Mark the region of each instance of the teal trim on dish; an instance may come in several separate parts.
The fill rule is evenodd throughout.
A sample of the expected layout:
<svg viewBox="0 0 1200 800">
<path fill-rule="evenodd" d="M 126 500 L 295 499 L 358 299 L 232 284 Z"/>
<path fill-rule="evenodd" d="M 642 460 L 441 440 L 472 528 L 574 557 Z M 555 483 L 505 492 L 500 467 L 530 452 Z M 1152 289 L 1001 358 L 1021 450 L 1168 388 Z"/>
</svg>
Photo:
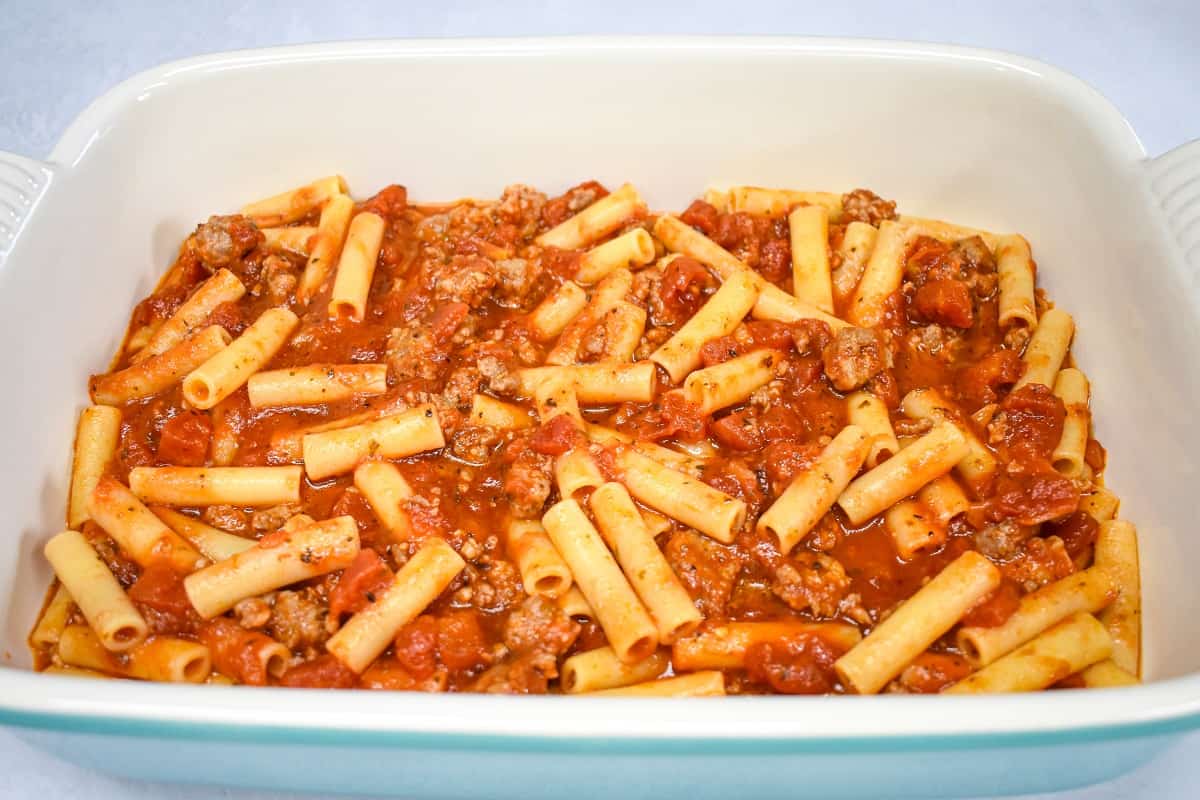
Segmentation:
<svg viewBox="0 0 1200 800">
<path fill-rule="evenodd" d="M 724 755 L 814 754 L 940 750 L 971 750 L 983 748 L 1072 745 L 1184 733 L 1200 727 L 1200 713 L 1159 721 L 1043 732 L 823 738 L 819 739 L 757 738 L 722 739 L 716 738 L 559 737 L 457 733 L 407 732 L 137 720 L 69 714 L 20 712 L 0 709 L 0 725 L 48 731 L 196 741 L 356 746 L 418 750 L 448 750 L 598 754 L 685 755 L 716 748 Z"/>
</svg>

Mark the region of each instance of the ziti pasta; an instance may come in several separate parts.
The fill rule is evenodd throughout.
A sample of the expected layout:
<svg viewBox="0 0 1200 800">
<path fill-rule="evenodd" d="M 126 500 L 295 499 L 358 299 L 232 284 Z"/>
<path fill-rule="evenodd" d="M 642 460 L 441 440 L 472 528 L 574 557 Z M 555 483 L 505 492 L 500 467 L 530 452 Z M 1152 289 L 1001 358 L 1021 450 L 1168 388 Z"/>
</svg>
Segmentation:
<svg viewBox="0 0 1200 800">
<path fill-rule="evenodd" d="M 750 186 L 708 193 L 682 210 L 649 210 L 636 187 L 582 183 L 555 197 L 518 184 L 491 200 L 413 203 L 399 184 L 357 200 L 334 174 L 207 219 L 186 239 L 162 284 L 132 311 L 125 343 L 108 370 L 82 381 L 65 526 L 45 532 L 44 553 L 57 576 L 29 639 L 38 669 L 56 675 L 298 687 L 643 696 L 1014 691 L 1137 683 L 1142 664 L 1137 533 L 1102 480 L 1106 461 L 1089 412 L 1093 386 L 1071 353 L 1075 320 L 1037 290 L 1036 241 L 896 212 L 896 204 L 863 189 L 842 193 Z"/>
</svg>

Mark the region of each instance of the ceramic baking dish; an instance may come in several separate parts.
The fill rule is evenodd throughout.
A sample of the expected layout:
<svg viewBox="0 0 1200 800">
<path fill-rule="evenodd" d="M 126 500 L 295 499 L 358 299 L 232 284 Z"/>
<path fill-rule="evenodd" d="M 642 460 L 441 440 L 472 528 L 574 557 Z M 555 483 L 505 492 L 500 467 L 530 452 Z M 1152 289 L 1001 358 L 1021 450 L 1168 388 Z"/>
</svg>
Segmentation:
<svg viewBox="0 0 1200 800">
<path fill-rule="evenodd" d="M 438 797 L 689 796 L 927 797 L 1041 791 L 1106 779 L 1148 760 L 1174 734 L 1200 725 L 1200 590 L 1193 506 L 1200 430 L 1188 422 L 1199 390 L 1200 340 L 1194 274 L 1200 260 L 1200 142 L 1149 160 L 1122 115 L 1083 83 L 1047 65 L 992 52 L 916 44 L 796 39 L 560 39 L 336 44 L 217 55 L 172 64 L 141 74 L 106 94 L 75 120 L 46 163 L 0 153 L 0 351 L 4 529 L 0 537 L 0 721 L 63 757 L 111 772 L 155 779 Z M 73 419 L 85 400 L 85 376 L 108 363 L 131 306 L 150 290 L 183 236 L 208 214 L 333 171 L 362 194 L 398 180 L 417 198 L 488 196 L 519 180 L 553 191 L 587 178 L 637 184 L 653 207 L 681 208 L 709 183 L 730 182 L 837 190 L 868 186 L 911 213 L 1024 234 L 1032 241 L 1045 287 L 1079 321 L 1078 359 L 1093 381 L 1096 425 L 1111 454 L 1110 482 L 1141 529 L 1147 685 L 1128 689 L 986 697 L 843 697 L 604 701 L 557 697 L 440 696 L 105 683 L 30 674 L 24 641 L 49 576 L 40 546 L 62 523 Z"/>
</svg>

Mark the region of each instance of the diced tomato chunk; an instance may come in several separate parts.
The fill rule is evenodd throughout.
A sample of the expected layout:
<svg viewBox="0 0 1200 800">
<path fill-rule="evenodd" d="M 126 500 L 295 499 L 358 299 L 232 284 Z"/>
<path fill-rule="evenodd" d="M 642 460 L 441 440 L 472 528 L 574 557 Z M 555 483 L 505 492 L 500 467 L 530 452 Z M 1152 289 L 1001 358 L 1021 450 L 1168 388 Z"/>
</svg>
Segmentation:
<svg viewBox="0 0 1200 800">
<path fill-rule="evenodd" d="M 1021 591 L 1017 584 L 1009 580 L 1005 580 L 993 591 L 966 613 L 962 620 L 963 627 L 996 627 L 1004 623 L 1018 608 L 1021 596 Z"/>
<path fill-rule="evenodd" d="M 702 345 L 700 350 L 701 360 L 705 367 L 725 362 L 742 354 L 743 350 L 738 341 L 731 335 L 726 335 L 709 340 Z"/>
<path fill-rule="evenodd" d="M 273 640 L 261 633 L 243 628 L 230 618 L 219 617 L 204 624 L 198 634 L 200 641 L 208 647 L 212 656 L 214 666 L 219 672 L 244 684 L 251 685 L 266 685 L 269 676 L 267 663 L 263 661 L 262 654 L 265 648 L 273 647 Z"/>
<path fill-rule="evenodd" d="M 744 212 L 723 213 L 718 218 L 716 227 L 712 234 L 712 238 L 725 249 L 733 251 L 741 249 L 748 244 L 756 242 L 758 231 L 754 217 Z"/>
<path fill-rule="evenodd" d="M 214 309 L 209 318 L 207 324 L 221 326 L 234 337 L 239 336 L 248 325 L 240 306 L 235 302 L 227 302 L 219 305 Z"/>
<path fill-rule="evenodd" d="M 840 655 L 827 642 L 816 636 L 799 635 L 777 642 L 764 642 L 753 645 L 746 651 L 745 662 L 747 673 L 752 681 L 767 685 L 775 691 L 787 694 L 819 694 L 831 692 L 836 681 L 832 665 Z"/>
<path fill-rule="evenodd" d="M 748 451 L 760 449 L 765 442 L 752 412 L 745 410 L 739 410 L 731 413 L 721 418 L 713 420 L 708 423 L 708 432 L 722 445 L 735 450 Z"/>
<path fill-rule="evenodd" d="M 1063 542 L 1068 553 L 1073 558 L 1077 558 L 1093 545 L 1097 537 L 1099 529 L 1099 524 L 1091 515 L 1083 511 L 1077 511 L 1062 519 L 1046 523 L 1041 534 L 1048 536 L 1058 536 Z"/>
<path fill-rule="evenodd" d="M 974 314 L 970 290 L 964 282 L 953 279 L 932 280 L 921 286 L 914 295 L 912 306 L 921 318 L 933 323 L 960 328 L 970 328 L 974 322 Z"/>
<path fill-rule="evenodd" d="M 815 444 L 803 444 L 791 441 L 772 441 L 766 448 L 763 453 L 767 476 L 771 484 L 773 493 L 777 495 L 782 493 L 797 474 L 814 463 L 821 450 L 820 446 Z"/>
<path fill-rule="evenodd" d="M 794 328 L 785 324 L 770 320 L 752 320 L 744 323 L 734 334 L 718 337 L 705 342 L 701 349 L 701 359 L 705 366 L 709 366 L 727 361 L 738 356 L 760 349 L 772 349 L 787 353 L 792 352 L 794 341 Z"/>
<path fill-rule="evenodd" d="M 674 321 L 685 319 L 693 314 L 703 301 L 701 291 L 705 285 L 712 281 L 712 277 L 700 262 L 690 258 L 681 256 L 672 260 L 665 269 L 657 291 L 663 307 Z"/>
<path fill-rule="evenodd" d="M 437 649 L 440 662 L 451 671 L 464 671 L 488 664 L 488 644 L 479 620 L 479 613 L 471 609 L 453 610 L 438 620 Z"/>
<path fill-rule="evenodd" d="M 187 298 L 193 281 L 188 280 L 185 284 L 169 288 L 164 288 L 141 301 L 135 308 L 131 320 L 131 326 L 135 328 L 164 321 L 174 314 Z"/>
<path fill-rule="evenodd" d="M 998 389 L 1014 384 L 1022 374 L 1023 365 L 1017 352 L 1009 349 L 997 349 L 960 372 L 956 380 L 958 391 L 966 398 L 976 405 L 982 405 L 997 401 Z"/>
<path fill-rule="evenodd" d="M 567 415 L 562 414 L 554 417 L 549 421 L 538 428 L 531 437 L 529 443 L 530 448 L 536 452 L 545 455 L 558 456 L 570 450 L 584 441 L 583 433 L 578 429 L 575 419 Z"/>
<path fill-rule="evenodd" d="M 803 437 L 806 430 L 805 420 L 795 411 L 788 407 L 781 405 L 773 405 L 762 415 L 760 425 L 764 437 L 767 442 L 796 440 Z"/>
<path fill-rule="evenodd" d="M 902 673 L 899 679 L 902 686 L 910 692 L 921 694 L 930 694 L 937 693 L 961 680 L 971 673 L 972 668 L 969 662 L 961 656 L 947 653 L 936 653 L 926 651 L 918 656 Z"/>
<path fill-rule="evenodd" d="M 772 320 L 752 320 L 744 323 L 745 331 L 754 343 L 753 349 L 772 349 L 782 351 L 786 353 L 792 349 L 795 340 L 793 328 L 786 324 Z"/>
<path fill-rule="evenodd" d="M 1012 392 L 1001 402 L 1000 407 L 1005 416 L 1003 440 L 1009 459 L 1026 464 L 1048 460 L 1061 438 L 1066 412 L 1062 400 L 1052 393 L 1051 389 L 1040 384 L 1030 383 Z"/>
<path fill-rule="evenodd" d="M 332 655 L 326 654 L 295 666 L 285 672 L 280 679 L 280 685 L 301 688 L 353 688 L 357 682 L 356 674 Z"/>
<path fill-rule="evenodd" d="M 129 590 L 129 596 L 134 602 L 150 607 L 161 613 L 181 620 L 195 613 L 184 588 L 182 575 L 167 564 L 153 564 L 143 569 L 138 579 Z"/>
<path fill-rule="evenodd" d="M 375 213 L 385 218 L 397 217 L 407 209 L 407 190 L 403 185 L 392 184 L 384 188 L 364 203 L 361 211 Z"/>
<path fill-rule="evenodd" d="M 630 420 L 635 437 L 651 441 L 658 441 L 674 438 L 684 441 L 695 441 L 703 436 L 705 429 L 705 418 L 698 406 L 688 400 L 679 392 L 667 392 L 661 398 L 635 414 Z"/>
<path fill-rule="evenodd" d="M 207 414 L 199 411 L 183 411 L 167 421 L 162 430 L 157 451 L 158 461 L 179 466 L 203 466 L 206 460 L 212 435 L 212 424 Z"/>
<path fill-rule="evenodd" d="M 1078 509 L 1080 493 L 1074 482 L 1052 471 L 1038 471 L 1040 472 L 1001 476 L 995 483 L 995 493 L 989 502 L 989 517 L 996 522 L 1012 518 L 1021 525 L 1033 525 L 1067 516 Z"/>
<path fill-rule="evenodd" d="M 542 260 L 544 268 L 550 273 L 565 279 L 573 278 L 578 272 L 583 254 L 579 251 L 571 250 L 564 250 L 551 246 L 545 248 Z"/>
<path fill-rule="evenodd" d="M 439 627 L 437 619 L 429 615 L 422 615 L 401 629 L 396 636 L 394 644 L 395 658 L 406 670 L 419 680 L 426 678 L 433 674 L 437 667 L 437 656 Z"/>
<path fill-rule="evenodd" d="M 365 608 L 379 596 L 390 584 L 394 577 L 392 572 L 375 550 L 368 548 L 362 550 L 343 572 L 337 584 L 329 594 L 329 614 L 336 619 L 346 614 L 353 614 Z"/>
<path fill-rule="evenodd" d="M 751 508 L 756 510 L 766 498 L 758 482 L 757 473 L 738 460 L 713 459 L 706 464 L 700 477 L 705 483 L 727 494 L 744 500 Z"/>
<path fill-rule="evenodd" d="M 707 236 L 711 236 L 716 229 L 720 214 L 716 208 L 707 202 L 698 199 L 692 202 L 689 206 L 680 216 L 680 220 L 702 232 Z"/>
</svg>

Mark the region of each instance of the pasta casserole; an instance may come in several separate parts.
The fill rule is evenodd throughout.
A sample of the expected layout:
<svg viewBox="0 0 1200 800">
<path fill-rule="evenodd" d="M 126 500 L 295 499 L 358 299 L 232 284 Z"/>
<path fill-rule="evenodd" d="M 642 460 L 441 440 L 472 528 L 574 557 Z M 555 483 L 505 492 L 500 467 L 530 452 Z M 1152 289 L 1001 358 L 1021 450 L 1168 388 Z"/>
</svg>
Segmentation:
<svg viewBox="0 0 1200 800">
<path fill-rule="evenodd" d="M 111 369 L 91 377 L 77 428 L 65 529 L 44 544 L 56 577 L 29 640 L 38 670 L 87 677 L 330 688 L 661 696 L 751 694 L 1002 692 L 1134 684 L 1140 674 L 1140 607 L 1136 533 L 1102 480 L 1106 455 L 1091 426 L 1089 381 L 1070 355 L 1075 322 L 1040 292 L 1031 246 L 1024 238 L 896 213 L 896 204 L 861 188 L 844 194 L 741 186 L 708 191 L 679 214 L 651 212 L 634 187 L 585 182 L 554 198 L 519 184 L 492 200 L 416 203 L 396 184 L 359 203 L 334 175 L 200 223 L 152 294 L 136 306 Z"/>
</svg>

